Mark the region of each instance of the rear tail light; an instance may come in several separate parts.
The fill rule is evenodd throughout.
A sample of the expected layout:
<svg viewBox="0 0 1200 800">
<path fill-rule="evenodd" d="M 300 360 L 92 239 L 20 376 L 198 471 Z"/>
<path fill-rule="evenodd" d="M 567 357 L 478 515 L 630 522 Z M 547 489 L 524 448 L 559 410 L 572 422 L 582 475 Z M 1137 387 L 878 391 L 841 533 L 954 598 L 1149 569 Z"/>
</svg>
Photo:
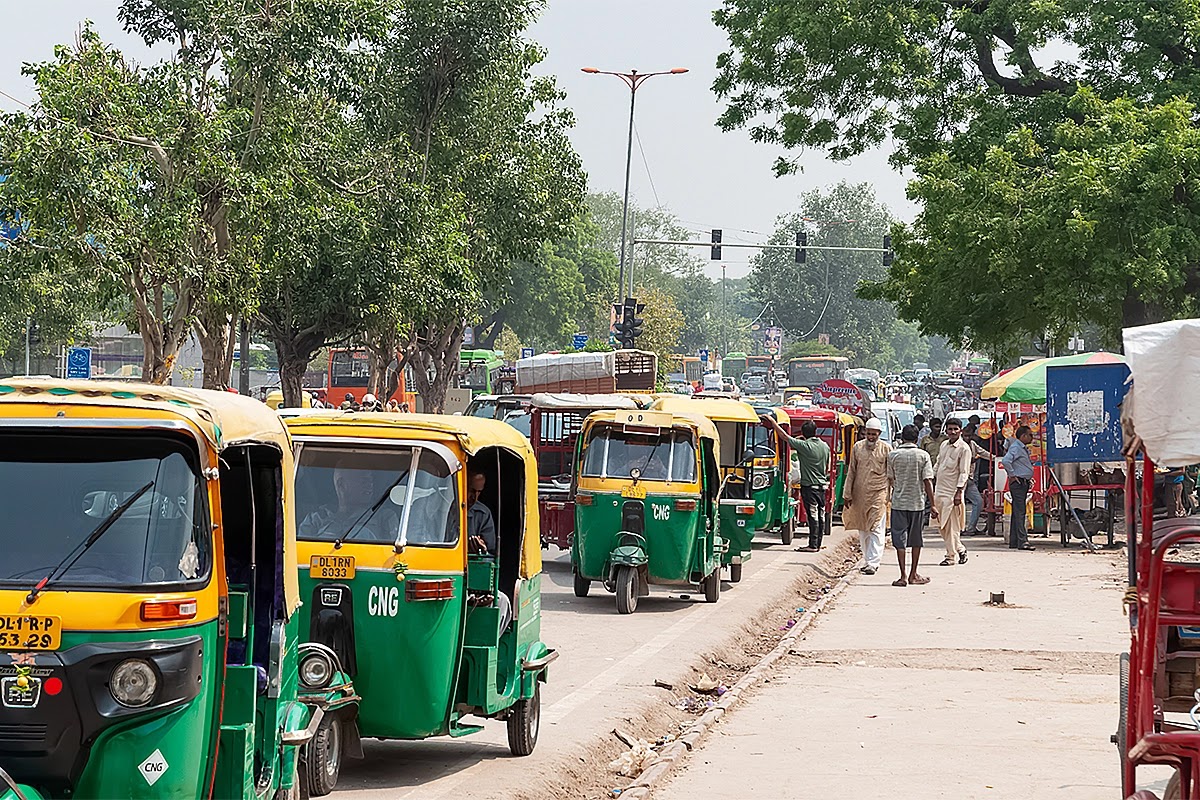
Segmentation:
<svg viewBox="0 0 1200 800">
<path fill-rule="evenodd" d="M 743 504 L 737 506 L 736 510 L 738 514 L 753 515 L 755 511 L 755 506 L 752 504 Z"/>
<path fill-rule="evenodd" d="M 694 499 L 676 499 L 674 502 L 674 508 L 678 511 L 694 511 L 697 506 L 697 501 Z"/>
<path fill-rule="evenodd" d="M 575 500 L 577 505 L 586 506 L 592 505 L 593 499 L 590 494 L 583 494 L 581 493 L 576 496 Z"/>
<path fill-rule="evenodd" d="M 448 600 L 454 598 L 454 584 L 452 579 L 428 580 L 422 580 L 408 579 L 406 583 L 406 600 L 411 601 L 436 600 Z"/>
<path fill-rule="evenodd" d="M 187 598 L 183 599 L 163 600 L 152 600 L 144 601 L 141 605 L 140 616 L 143 621 L 189 620 L 195 618 L 198 612 L 198 605 L 195 598 Z"/>
</svg>

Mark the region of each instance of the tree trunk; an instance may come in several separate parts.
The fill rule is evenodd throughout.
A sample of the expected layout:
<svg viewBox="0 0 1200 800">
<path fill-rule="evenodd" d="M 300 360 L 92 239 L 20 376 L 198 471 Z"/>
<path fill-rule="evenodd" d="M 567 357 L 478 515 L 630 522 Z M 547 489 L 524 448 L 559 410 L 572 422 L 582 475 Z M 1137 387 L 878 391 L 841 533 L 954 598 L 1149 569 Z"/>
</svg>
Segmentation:
<svg viewBox="0 0 1200 800">
<path fill-rule="evenodd" d="M 507 311 L 501 310 L 494 313 L 487 322 L 477 328 L 476 342 L 478 347 L 491 350 L 495 348 L 495 344 L 503 330 L 508 316 Z"/>
<path fill-rule="evenodd" d="M 461 321 L 447 324 L 431 323 L 420 327 L 406 348 L 406 353 L 416 366 L 413 371 L 416 387 L 424 402 L 424 410 L 428 413 L 444 413 L 446 392 L 458 370 L 459 354 L 465 329 Z M 432 380 L 428 377 L 431 370 L 434 374 Z"/>
<path fill-rule="evenodd" d="M 290 408 L 302 407 L 301 399 L 303 387 L 303 381 L 308 365 L 318 350 L 326 344 L 324 336 L 311 332 L 282 332 L 270 324 L 270 320 L 262 320 L 276 349 L 279 365 L 279 373 L 284 406 Z"/>
<path fill-rule="evenodd" d="M 229 388 L 231 381 L 233 354 L 233 335 L 236 319 L 231 319 L 229 315 L 206 307 L 193 327 L 201 347 L 203 370 L 203 388 L 208 389 L 223 390 Z M 249 352 L 241 354 L 244 359 L 249 356 Z"/>
<path fill-rule="evenodd" d="M 389 370 L 396 359 L 400 344 L 398 335 L 393 329 L 383 333 L 368 333 L 364 338 L 365 344 L 370 356 L 370 376 L 368 386 L 369 391 L 375 395 L 379 401 L 385 403 L 389 400 L 396 389 L 395 385 L 389 386 Z"/>
</svg>

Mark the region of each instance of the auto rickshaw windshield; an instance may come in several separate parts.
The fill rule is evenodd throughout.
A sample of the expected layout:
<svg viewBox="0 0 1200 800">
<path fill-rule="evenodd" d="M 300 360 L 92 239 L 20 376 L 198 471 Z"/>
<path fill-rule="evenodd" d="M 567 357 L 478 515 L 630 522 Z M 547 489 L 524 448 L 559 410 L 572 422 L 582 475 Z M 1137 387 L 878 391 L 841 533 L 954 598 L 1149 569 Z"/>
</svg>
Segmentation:
<svg viewBox="0 0 1200 800">
<path fill-rule="evenodd" d="M 695 482 L 696 453 L 693 435 L 684 431 L 665 431 L 658 434 L 633 433 L 606 426 L 595 426 L 592 430 L 586 444 L 581 471 L 583 477 L 610 478 L 629 478 L 633 469 L 640 470 L 640 480 Z"/>
<path fill-rule="evenodd" d="M 456 484 L 452 468 L 442 456 L 428 449 L 405 446 L 383 448 L 309 441 L 300 445 L 297 461 L 297 497 L 298 539 L 309 541 L 350 540 L 363 543 L 394 543 L 402 541 L 414 546 L 453 546 L 460 535 Z"/>
<path fill-rule="evenodd" d="M 64 569 L 52 588 L 97 587 L 118 591 L 150 586 L 163 590 L 204 585 L 211 571 L 211 548 L 203 482 L 199 479 L 197 455 L 184 441 L 161 435 L 124 432 L 119 436 L 90 431 L 39 433 L 11 432 L 0 439 L 0 506 L 4 511 L 4 523 L 0 530 L 0 584 L 26 586 L 46 576 L 61 561 Z M 72 563 L 68 556 L 140 490 L 141 494 L 103 529 L 101 535 Z"/>
</svg>

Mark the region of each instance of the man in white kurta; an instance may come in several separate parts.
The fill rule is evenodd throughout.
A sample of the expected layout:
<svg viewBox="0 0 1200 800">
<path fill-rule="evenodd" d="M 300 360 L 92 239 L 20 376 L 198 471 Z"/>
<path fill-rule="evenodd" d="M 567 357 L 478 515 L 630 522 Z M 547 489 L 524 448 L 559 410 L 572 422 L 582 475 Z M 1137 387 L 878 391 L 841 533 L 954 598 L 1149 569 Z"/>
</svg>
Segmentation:
<svg viewBox="0 0 1200 800">
<path fill-rule="evenodd" d="M 946 558 L 940 563 L 943 567 L 967 562 L 967 551 L 961 540 L 961 534 L 965 526 L 964 490 L 971 475 L 972 453 L 970 446 L 961 437 L 961 421 L 950 417 L 945 423 L 946 440 L 941 446 L 935 469 L 934 507 L 938 510 L 938 525 L 946 546 Z"/>
<path fill-rule="evenodd" d="M 891 451 L 890 445 L 880 440 L 882 425 L 878 419 L 872 418 L 866 422 L 864 439 L 857 442 L 851 450 L 843 486 L 843 525 L 847 532 L 857 532 L 864 559 L 862 570 L 865 574 L 874 574 L 879 568 L 884 547 L 889 487 L 887 472 L 888 458 Z"/>
</svg>

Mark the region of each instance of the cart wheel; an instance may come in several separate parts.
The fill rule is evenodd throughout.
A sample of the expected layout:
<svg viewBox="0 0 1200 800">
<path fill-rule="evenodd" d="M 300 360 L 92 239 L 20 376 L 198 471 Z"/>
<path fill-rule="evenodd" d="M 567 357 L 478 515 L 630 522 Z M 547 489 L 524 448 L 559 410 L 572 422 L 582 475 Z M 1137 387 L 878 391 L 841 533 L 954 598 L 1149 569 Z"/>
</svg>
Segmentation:
<svg viewBox="0 0 1200 800">
<path fill-rule="evenodd" d="M 589 592 L 591 581 L 584 578 L 576 571 L 573 571 L 573 575 L 574 593 L 576 597 L 583 598 L 587 597 Z"/>
<path fill-rule="evenodd" d="M 719 567 L 704 579 L 703 584 L 705 599 L 706 603 L 715 603 L 719 600 L 721 588 L 721 571 Z"/>
<path fill-rule="evenodd" d="M 787 545 L 791 544 L 793 538 L 795 526 L 795 516 L 793 513 L 793 516 L 783 523 L 780 528 L 780 532 L 782 544 Z"/>
<path fill-rule="evenodd" d="M 1177 769 L 1172 775 L 1167 784 L 1163 796 L 1163 800 L 1180 800 L 1181 796 L 1181 789 L 1180 785 L 1181 781 L 1180 773 Z"/>
<path fill-rule="evenodd" d="M 540 683 L 535 680 L 533 696 L 519 701 L 513 707 L 506 721 L 509 747 L 512 754 L 521 757 L 531 755 L 536 746 L 540 725 Z"/>
<path fill-rule="evenodd" d="M 742 580 L 743 564 L 739 563 L 730 565 L 730 583 L 738 583 Z"/>
<path fill-rule="evenodd" d="M 636 610 L 638 599 L 638 589 L 637 570 L 629 566 L 623 566 L 618 568 L 616 583 L 616 601 L 617 609 L 620 614 L 631 614 Z"/>
<path fill-rule="evenodd" d="M 307 783 L 308 794 L 312 797 L 320 797 L 330 794 L 336 785 L 339 776 L 342 756 L 342 722 L 338 714 L 327 714 L 322 720 L 314 737 L 305 747 L 305 779 Z"/>
</svg>

